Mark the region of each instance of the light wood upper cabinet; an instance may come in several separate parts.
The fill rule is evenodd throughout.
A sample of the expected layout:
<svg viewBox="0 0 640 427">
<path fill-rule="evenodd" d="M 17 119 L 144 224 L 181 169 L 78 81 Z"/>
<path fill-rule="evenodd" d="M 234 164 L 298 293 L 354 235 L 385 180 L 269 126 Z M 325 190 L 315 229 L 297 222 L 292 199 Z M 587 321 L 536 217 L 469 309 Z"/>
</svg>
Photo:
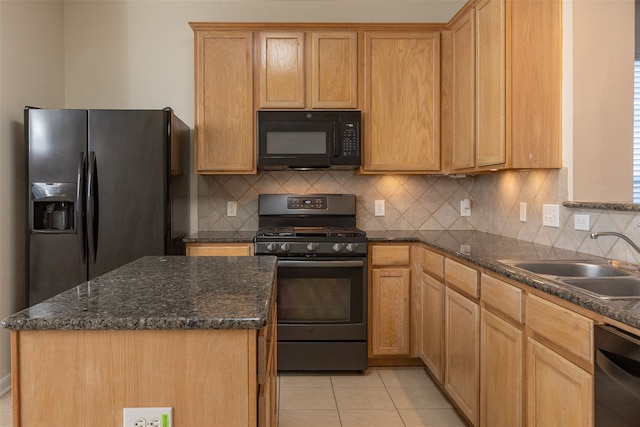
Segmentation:
<svg viewBox="0 0 640 427">
<path fill-rule="evenodd" d="M 260 37 L 260 66 L 259 70 L 260 80 L 260 97 L 259 108 L 303 108 L 305 104 L 304 32 L 287 32 L 277 33 L 261 32 Z"/>
<path fill-rule="evenodd" d="M 357 32 L 313 32 L 311 36 L 312 40 L 311 46 L 311 108 L 342 108 L 346 109 L 358 107 L 358 39 Z"/>
<path fill-rule="evenodd" d="M 435 172 L 440 170 L 440 117 L 439 113 L 440 91 L 440 32 L 380 32 L 364 32 L 364 97 L 363 116 L 364 128 L 362 172 L 381 173 L 387 172 L 416 173 Z"/>
<path fill-rule="evenodd" d="M 452 73 L 452 78 L 443 79 L 443 93 L 451 95 L 450 103 L 443 103 L 444 146 L 451 147 L 443 151 L 451 153 L 450 170 L 456 172 L 527 168 L 561 168 L 562 72 L 562 2 L 555 0 L 480 0 L 470 9 L 452 22 L 449 36 L 443 38 L 443 49 L 451 52 L 443 57 L 444 73 Z M 469 43 L 472 38 L 475 54 L 470 54 Z M 475 122 L 474 133 L 469 128 L 471 121 Z M 468 118 L 472 109 L 474 117 Z M 473 80 L 476 88 L 470 88 Z"/>
<path fill-rule="evenodd" d="M 225 173 L 244 174 L 256 173 L 254 133 L 253 84 L 253 33 L 249 31 L 213 31 L 199 28 L 193 23 L 195 36 L 195 125 L 194 172 L 202 174 L 221 174 Z"/>
<path fill-rule="evenodd" d="M 260 84 L 258 108 L 282 108 L 286 109 L 305 108 L 327 109 L 332 108 L 358 108 L 358 39 L 357 32 L 318 31 L 308 32 L 282 31 L 284 32 L 260 32 Z"/>
</svg>

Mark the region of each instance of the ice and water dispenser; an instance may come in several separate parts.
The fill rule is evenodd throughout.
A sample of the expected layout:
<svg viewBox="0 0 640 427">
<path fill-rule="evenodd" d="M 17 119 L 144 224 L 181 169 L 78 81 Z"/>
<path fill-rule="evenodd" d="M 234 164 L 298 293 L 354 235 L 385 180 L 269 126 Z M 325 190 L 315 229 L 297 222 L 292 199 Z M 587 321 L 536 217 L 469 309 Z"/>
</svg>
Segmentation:
<svg viewBox="0 0 640 427">
<path fill-rule="evenodd" d="M 77 187 L 77 183 L 53 183 L 33 182 L 31 192 L 31 231 L 40 232 L 72 233 L 76 231 L 75 217 L 74 213 L 76 201 Z"/>
</svg>

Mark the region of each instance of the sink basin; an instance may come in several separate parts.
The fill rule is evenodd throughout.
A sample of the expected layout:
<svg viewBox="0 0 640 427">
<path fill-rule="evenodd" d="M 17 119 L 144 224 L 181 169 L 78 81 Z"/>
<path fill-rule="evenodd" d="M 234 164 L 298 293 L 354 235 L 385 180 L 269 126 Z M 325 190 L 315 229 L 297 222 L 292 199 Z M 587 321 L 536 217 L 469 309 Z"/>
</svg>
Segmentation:
<svg viewBox="0 0 640 427">
<path fill-rule="evenodd" d="M 615 267 L 611 262 L 604 262 L 580 260 L 501 260 L 502 263 L 545 277 L 549 279 L 582 291 L 596 298 L 603 299 L 640 299 L 640 274 Z"/>
<path fill-rule="evenodd" d="M 608 277 L 631 276 L 627 272 L 617 269 L 606 263 L 595 263 L 587 261 L 571 260 L 549 260 L 547 261 L 500 261 L 506 264 L 537 274 L 564 277 L 595 277 L 597 278 Z"/>
<path fill-rule="evenodd" d="M 616 277 L 618 278 L 602 279 L 585 278 L 581 279 L 569 279 L 563 280 L 563 283 L 578 288 L 587 292 L 598 298 L 607 299 L 617 299 L 640 298 L 640 278 L 632 277 Z"/>
</svg>

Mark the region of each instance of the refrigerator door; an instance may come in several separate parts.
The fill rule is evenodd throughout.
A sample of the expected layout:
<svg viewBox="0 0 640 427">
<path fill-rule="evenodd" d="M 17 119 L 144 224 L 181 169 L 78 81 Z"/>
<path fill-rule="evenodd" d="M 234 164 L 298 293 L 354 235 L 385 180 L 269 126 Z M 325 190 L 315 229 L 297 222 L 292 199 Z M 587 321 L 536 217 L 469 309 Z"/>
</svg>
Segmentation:
<svg viewBox="0 0 640 427">
<path fill-rule="evenodd" d="M 145 255 L 165 255 L 165 242 L 168 226 L 168 155 L 169 113 L 162 110 L 89 110 L 89 148 L 87 212 L 87 231 L 89 246 L 89 280 Z"/>
<path fill-rule="evenodd" d="M 87 123 L 87 110 L 53 110 L 25 109 L 25 136 L 28 146 L 28 175 L 27 190 L 29 197 L 29 252 L 28 271 L 29 303 L 32 305 L 79 284 L 86 281 L 87 268 L 83 258 L 83 186 L 82 175 L 84 166 L 83 157 L 86 151 Z"/>
</svg>

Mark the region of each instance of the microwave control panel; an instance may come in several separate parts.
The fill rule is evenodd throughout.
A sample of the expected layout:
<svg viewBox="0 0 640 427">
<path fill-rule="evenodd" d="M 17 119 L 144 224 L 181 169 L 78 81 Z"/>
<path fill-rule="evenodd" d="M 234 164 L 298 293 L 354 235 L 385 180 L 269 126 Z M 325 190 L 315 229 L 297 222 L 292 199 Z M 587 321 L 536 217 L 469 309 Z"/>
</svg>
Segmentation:
<svg viewBox="0 0 640 427">
<path fill-rule="evenodd" d="M 360 147 L 359 128 L 359 123 L 350 121 L 348 122 L 340 122 L 341 144 L 341 157 L 355 157 L 359 156 Z"/>
</svg>

